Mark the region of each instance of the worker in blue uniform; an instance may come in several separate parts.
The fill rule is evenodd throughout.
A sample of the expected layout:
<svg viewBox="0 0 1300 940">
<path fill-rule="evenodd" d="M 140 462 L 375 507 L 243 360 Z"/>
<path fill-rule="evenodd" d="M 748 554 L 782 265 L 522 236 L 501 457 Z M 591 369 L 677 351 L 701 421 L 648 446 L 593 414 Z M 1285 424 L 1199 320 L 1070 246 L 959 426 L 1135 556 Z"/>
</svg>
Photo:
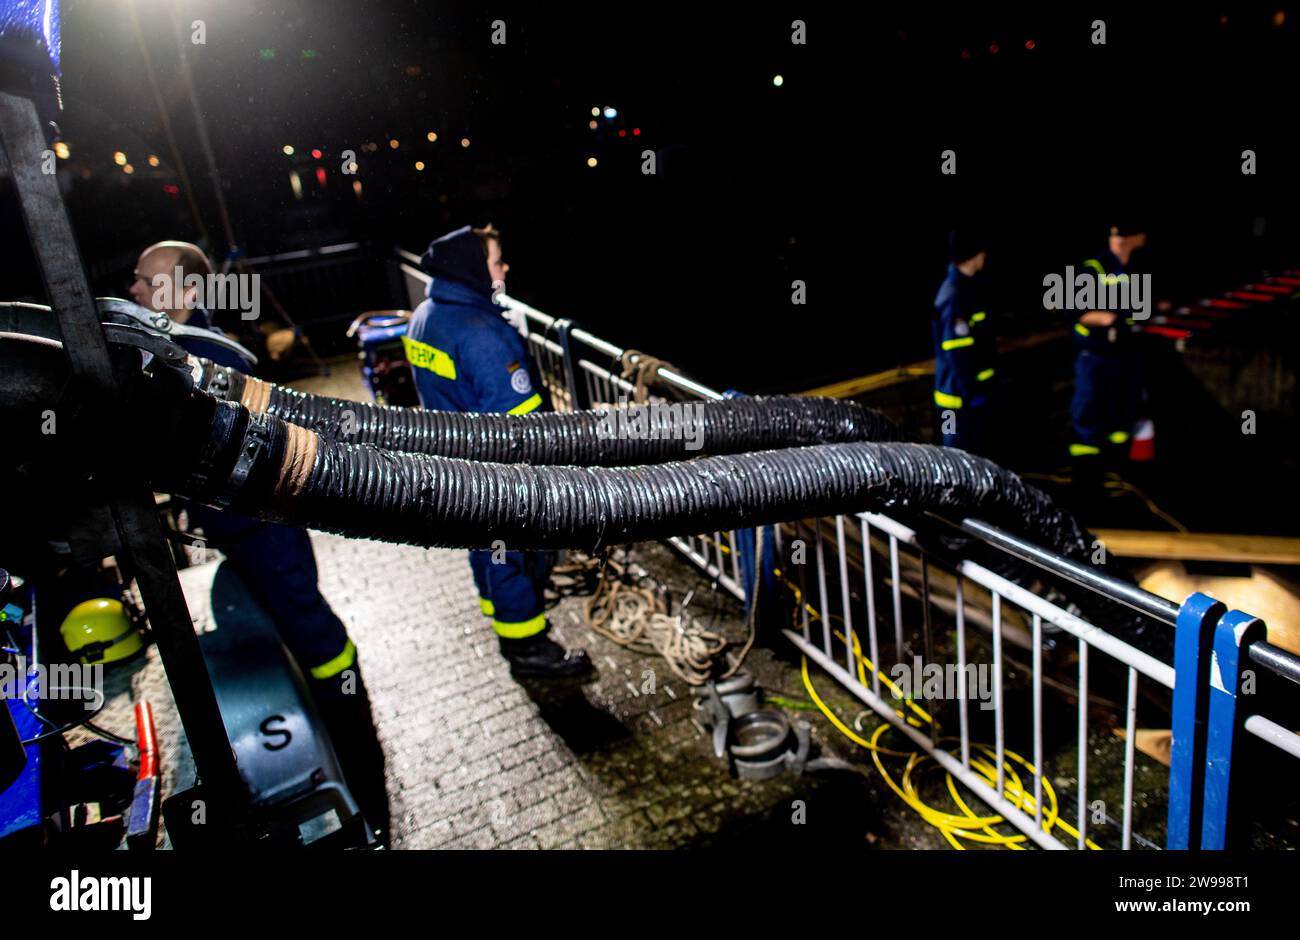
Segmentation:
<svg viewBox="0 0 1300 940">
<path fill-rule="evenodd" d="M 205 541 L 219 550 L 273 622 L 283 642 L 298 663 L 327 728 L 346 780 L 369 823 L 383 841 L 387 838 L 389 812 L 384 782 L 384 756 L 374 728 L 369 697 L 361 676 L 356 647 L 345 626 L 319 591 L 316 561 L 308 533 L 302 528 L 280 525 L 192 503 L 185 508 L 192 528 L 202 528 Z M 167 313 L 173 322 L 218 332 L 203 306 L 190 306 L 196 293 L 192 288 L 181 295 L 187 305 L 173 310 L 155 302 L 171 292 L 158 292 L 154 279 L 158 275 L 174 278 L 179 267 L 182 277 L 213 274 L 210 262 L 199 247 L 185 242 L 165 241 L 146 248 L 138 260 L 130 292 L 136 303 L 150 310 Z M 173 339 L 188 352 L 247 373 L 252 369 L 228 347 L 178 335 Z"/>
<path fill-rule="evenodd" d="M 1141 359 L 1135 349 L 1132 309 L 1080 310 L 1071 330 L 1075 354 L 1075 386 L 1071 405 L 1072 435 L 1069 450 L 1074 465 L 1076 482 L 1083 488 L 1092 487 L 1105 467 L 1118 465 L 1126 458 L 1145 392 Z M 1099 287 L 1128 280 L 1133 254 L 1146 245 L 1146 234 L 1140 226 L 1125 224 L 1111 227 L 1107 249 L 1084 263 L 1084 271 L 1092 275 Z"/>
<path fill-rule="evenodd" d="M 987 309 L 986 292 L 981 275 L 987 260 L 987 248 L 983 239 L 969 230 L 956 230 L 949 237 L 950 261 L 946 276 L 935 298 L 932 322 L 935 362 L 934 402 L 938 413 L 944 445 L 975 453 L 987 453 L 995 376 L 996 339 Z"/>
<path fill-rule="evenodd" d="M 494 288 L 503 287 L 508 266 L 501 261 L 500 233 L 490 227 L 477 229 L 466 226 L 433 241 L 422 258 L 422 268 L 432 276 L 424 300 L 414 312 L 403 341 L 422 407 L 435 410 L 527 414 L 549 407 L 540 377 L 520 333 L 503 318 L 501 308 L 493 302 Z M 592 666 L 585 651 L 568 652 L 550 638 L 543 595 L 551 566 L 551 554 L 515 552 L 505 545 L 469 553 L 482 612 L 491 619 L 502 652 L 516 677 L 568 677 L 588 672 Z"/>
</svg>

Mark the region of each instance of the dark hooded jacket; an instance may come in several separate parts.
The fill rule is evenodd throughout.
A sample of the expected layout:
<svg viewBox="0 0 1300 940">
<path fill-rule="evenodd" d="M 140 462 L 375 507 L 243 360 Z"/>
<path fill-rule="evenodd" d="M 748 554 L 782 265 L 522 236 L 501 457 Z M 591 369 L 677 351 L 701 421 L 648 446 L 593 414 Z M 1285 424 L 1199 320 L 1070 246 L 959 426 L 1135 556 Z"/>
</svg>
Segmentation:
<svg viewBox="0 0 1300 940">
<path fill-rule="evenodd" d="M 433 241 L 421 259 L 422 266 L 433 278 L 426 290 L 426 300 L 416 308 L 403 341 L 422 407 L 436 410 L 524 414 L 540 408 L 544 402 L 539 377 L 522 335 L 503 318 L 501 308 L 492 301 L 492 287 L 480 238 L 467 226 Z"/>
</svg>

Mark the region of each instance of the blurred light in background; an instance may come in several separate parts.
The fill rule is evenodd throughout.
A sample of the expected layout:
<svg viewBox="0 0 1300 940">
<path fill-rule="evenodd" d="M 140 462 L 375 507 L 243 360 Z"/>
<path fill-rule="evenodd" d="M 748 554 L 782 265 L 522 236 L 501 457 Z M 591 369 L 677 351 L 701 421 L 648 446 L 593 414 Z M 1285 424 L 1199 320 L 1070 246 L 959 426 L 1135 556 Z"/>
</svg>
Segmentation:
<svg viewBox="0 0 1300 940">
<path fill-rule="evenodd" d="M 283 153 L 288 156 L 294 155 L 294 148 L 290 145 L 286 144 L 282 149 Z"/>
<path fill-rule="evenodd" d="M 114 161 L 118 166 L 123 166 L 127 163 L 127 159 L 125 153 L 121 151 L 114 152 Z"/>
<path fill-rule="evenodd" d="M 435 132 L 431 131 L 426 135 L 429 142 L 436 142 L 438 136 Z"/>
<path fill-rule="evenodd" d="M 782 86 L 784 82 L 783 76 L 779 74 L 772 79 L 774 86 L 778 87 Z"/>
<path fill-rule="evenodd" d="M 155 155 L 150 154 L 147 159 L 149 166 L 157 168 L 160 164 L 160 159 Z"/>
<path fill-rule="evenodd" d="M 593 167 L 597 166 L 597 160 L 594 156 L 587 159 L 587 163 L 588 167 Z"/>
<path fill-rule="evenodd" d="M 70 151 L 68 145 L 64 142 L 60 141 L 55 143 L 53 149 L 56 156 L 60 159 L 68 159 L 70 155 Z"/>
</svg>

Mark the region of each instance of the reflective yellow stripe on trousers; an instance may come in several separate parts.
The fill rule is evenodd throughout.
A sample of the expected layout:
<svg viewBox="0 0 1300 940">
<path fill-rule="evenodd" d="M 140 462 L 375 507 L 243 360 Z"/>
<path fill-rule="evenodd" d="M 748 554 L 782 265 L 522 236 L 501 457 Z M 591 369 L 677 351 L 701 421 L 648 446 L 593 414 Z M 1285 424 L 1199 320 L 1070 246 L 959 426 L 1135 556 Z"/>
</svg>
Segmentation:
<svg viewBox="0 0 1300 940">
<path fill-rule="evenodd" d="M 354 664 L 356 660 L 356 648 L 353 641 L 349 638 L 342 652 L 337 656 L 323 664 L 312 668 L 311 673 L 312 678 L 319 680 L 328 679 L 340 673 Z"/>
<path fill-rule="evenodd" d="M 523 622 L 503 622 L 493 618 L 492 625 L 498 636 L 508 639 L 523 639 L 540 633 L 546 628 L 546 617 L 544 613 Z"/>
</svg>

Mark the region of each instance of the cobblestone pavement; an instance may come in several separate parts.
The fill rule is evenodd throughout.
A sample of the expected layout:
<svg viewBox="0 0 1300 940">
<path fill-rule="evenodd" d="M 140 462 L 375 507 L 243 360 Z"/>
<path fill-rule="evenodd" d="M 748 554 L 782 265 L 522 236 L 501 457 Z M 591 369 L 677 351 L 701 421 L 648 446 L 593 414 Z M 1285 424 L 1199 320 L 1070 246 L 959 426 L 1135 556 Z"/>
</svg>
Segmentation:
<svg viewBox="0 0 1300 940">
<path fill-rule="evenodd" d="M 391 546 L 316 535 L 322 587 L 356 640 L 387 762 L 395 848 L 453 847 L 484 848 L 666 847 L 724 842 L 774 827 L 791 830 L 795 799 L 810 807 L 831 799 L 815 795 L 825 781 L 789 776 L 756 784 L 733 779 L 715 758 L 694 715 L 686 684 L 672 675 L 662 660 L 633 653 L 576 625 L 581 598 L 566 598 L 550 614 L 560 641 L 590 650 L 599 670 L 595 681 L 556 688 L 534 682 L 524 686 L 511 678 L 487 619 L 480 612 L 465 553 Z M 853 841 L 861 844 L 865 834 L 848 820 Z M 841 774 L 853 790 L 865 790 L 853 775 Z M 655 672 L 654 692 L 648 694 L 648 671 Z M 732 610 L 736 635 L 744 628 Z"/>
</svg>

